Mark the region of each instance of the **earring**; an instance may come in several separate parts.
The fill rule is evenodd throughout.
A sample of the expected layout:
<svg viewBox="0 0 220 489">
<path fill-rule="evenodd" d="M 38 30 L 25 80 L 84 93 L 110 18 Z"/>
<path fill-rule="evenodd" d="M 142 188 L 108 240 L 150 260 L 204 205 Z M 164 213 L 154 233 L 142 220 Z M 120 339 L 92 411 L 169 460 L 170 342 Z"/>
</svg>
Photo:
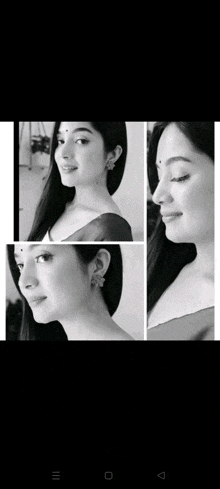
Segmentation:
<svg viewBox="0 0 220 489">
<path fill-rule="evenodd" d="M 106 168 L 109 170 L 113 170 L 115 166 L 115 163 L 113 161 L 109 161 L 108 163 L 107 161 Z"/>
<path fill-rule="evenodd" d="M 104 279 L 100 274 L 96 274 L 98 275 L 93 275 L 91 282 L 91 284 L 96 286 L 96 287 L 100 286 L 98 287 L 103 287 L 105 281 L 105 277 Z"/>
</svg>

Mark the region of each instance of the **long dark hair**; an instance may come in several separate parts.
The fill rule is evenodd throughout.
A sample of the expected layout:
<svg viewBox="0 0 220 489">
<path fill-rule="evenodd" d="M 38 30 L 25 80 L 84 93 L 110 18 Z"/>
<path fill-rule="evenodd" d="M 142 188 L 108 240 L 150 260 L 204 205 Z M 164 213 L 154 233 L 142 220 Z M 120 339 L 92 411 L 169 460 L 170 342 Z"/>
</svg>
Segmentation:
<svg viewBox="0 0 220 489">
<path fill-rule="evenodd" d="M 147 271 L 148 281 L 147 288 L 148 292 L 147 311 L 150 312 L 163 293 L 167 288 L 176 278 L 184 266 L 194 260 L 196 256 L 196 248 L 194 244 L 188 243 L 175 243 L 168 240 L 165 234 L 165 226 L 159 214 L 154 231 L 151 235 L 148 243 L 147 264 Z M 214 161 L 214 122 L 173 122 L 183 133 L 199 151 L 208 155 Z M 164 130 L 171 122 L 156 122 L 151 136 L 148 155 L 148 177 L 150 189 L 152 194 L 154 193 L 158 184 L 158 177 L 156 165 L 157 148 L 159 143 L 160 138 Z"/>
<path fill-rule="evenodd" d="M 87 245 L 78 244 L 74 245 L 70 244 L 65 246 L 73 246 L 75 249 L 80 260 L 86 265 L 90 263 L 95 257 L 100 248 L 103 248 L 110 252 L 111 258 L 110 263 L 107 271 L 105 275 L 105 282 L 101 290 L 104 300 L 110 315 L 113 316 L 119 304 L 122 292 L 123 280 L 123 265 L 121 249 L 119 245 L 99 245 L 97 244 Z M 35 321 L 30 307 L 27 301 L 21 292 L 18 283 L 20 275 L 14 256 L 14 245 L 7 245 L 8 262 L 15 285 L 21 297 L 23 306 L 23 314 L 21 328 L 19 335 L 19 340 L 45 340 L 49 341 L 60 340 L 58 341 L 67 340 L 66 334 L 62 326 L 58 321 L 54 321 L 47 324 L 40 324 Z"/>
<path fill-rule="evenodd" d="M 58 145 L 57 136 L 61 121 L 55 123 L 51 141 L 50 154 L 50 165 L 48 177 L 41 197 L 35 213 L 34 220 L 31 231 L 27 239 L 29 241 L 41 241 L 50 227 L 52 227 L 65 210 L 66 203 L 72 201 L 75 195 L 75 187 L 66 187 L 62 184 L 59 171 L 54 157 L 56 149 Z M 106 152 L 113 151 L 117 145 L 121 146 L 123 151 L 119 158 L 113 171 L 108 171 L 107 178 L 107 188 L 110 195 L 114 194 L 120 185 L 124 172 L 127 154 L 127 134 L 125 122 L 91 122 L 91 125 L 102 135 Z"/>
</svg>

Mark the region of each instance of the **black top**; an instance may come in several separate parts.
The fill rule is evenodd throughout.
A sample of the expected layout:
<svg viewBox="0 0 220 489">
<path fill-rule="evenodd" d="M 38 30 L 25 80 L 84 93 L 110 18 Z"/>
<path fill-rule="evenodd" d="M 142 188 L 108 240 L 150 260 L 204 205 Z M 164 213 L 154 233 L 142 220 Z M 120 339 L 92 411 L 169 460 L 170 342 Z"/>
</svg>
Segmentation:
<svg viewBox="0 0 220 489">
<path fill-rule="evenodd" d="M 133 241 L 132 233 L 131 228 L 127 221 L 119 215 L 112 213 L 104 213 L 99 216 L 91 221 L 86 225 L 78 230 L 72 235 L 61 241 L 125 241 Z M 50 235 L 50 228 L 48 231 L 48 240 L 53 241 Z"/>
</svg>

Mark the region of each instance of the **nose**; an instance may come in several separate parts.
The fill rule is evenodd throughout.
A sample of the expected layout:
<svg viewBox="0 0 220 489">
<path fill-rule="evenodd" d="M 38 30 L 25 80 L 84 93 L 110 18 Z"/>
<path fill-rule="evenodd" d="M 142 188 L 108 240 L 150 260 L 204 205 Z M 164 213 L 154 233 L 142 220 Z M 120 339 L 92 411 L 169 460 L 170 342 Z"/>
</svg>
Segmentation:
<svg viewBox="0 0 220 489">
<path fill-rule="evenodd" d="M 37 286 L 39 282 L 35 272 L 34 269 L 33 269 L 29 267 L 24 267 L 22 271 L 19 279 L 18 284 L 22 292 L 24 292 L 24 296 L 26 290 L 33 289 Z"/>
<path fill-rule="evenodd" d="M 169 190 L 169 186 L 168 182 L 163 181 L 163 178 L 158 184 L 158 185 L 152 197 L 153 202 L 158 205 L 162 205 L 164 203 L 170 203 L 174 200 Z"/>
<path fill-rule="evenodd" d="M 69 159 L 73 158 L 74 154 L 74 146 L 73 142 L 69 139 L 68 139 L 62 144 L 61 148 L 60 155 L 63 159 Z"/>
</svg>

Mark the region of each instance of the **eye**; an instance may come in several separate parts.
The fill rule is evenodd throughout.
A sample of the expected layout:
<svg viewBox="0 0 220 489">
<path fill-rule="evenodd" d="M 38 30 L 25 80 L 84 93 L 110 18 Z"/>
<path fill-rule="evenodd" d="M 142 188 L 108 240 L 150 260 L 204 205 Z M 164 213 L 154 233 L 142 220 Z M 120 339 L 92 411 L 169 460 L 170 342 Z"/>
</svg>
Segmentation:
<svg viewBox="0 0 220 489">
<path fill-rule="evenodd" d="M 75 141 L 75 142 L 80 145 L 85 145 L 89 143 L 90 142 L 86 139 L 80 138 Z"/>
<path fill-rule="evenodd" d="M 57 140 L 58 146 L 63 144 L 64 142 L 64 140 L 63 139 L 59 139 Z"/>
<path fill-rule="evenodd" d="M 20 272 L 22 270 L 24 265 L 20 263 L 19 264 L 18 262 L 17 267 L 19 270 Z"/>
<path fill-rule="evenodd" d="M 51 260 L 52 259 L 52 255 L 47 253 L 45 254 L 37 255 L 39 256 L 35 257 L 36 264 L 37 263 L 43 263 Z"/>
<path fill-rule="evenodd" d="M 190 175 L 186 174 L 188 175 L 181 176 L 183 177 L 175 178 L 171 179 L 172 182 L 182 182 L 188 179 L 189 179 Z"/>
</svg>

